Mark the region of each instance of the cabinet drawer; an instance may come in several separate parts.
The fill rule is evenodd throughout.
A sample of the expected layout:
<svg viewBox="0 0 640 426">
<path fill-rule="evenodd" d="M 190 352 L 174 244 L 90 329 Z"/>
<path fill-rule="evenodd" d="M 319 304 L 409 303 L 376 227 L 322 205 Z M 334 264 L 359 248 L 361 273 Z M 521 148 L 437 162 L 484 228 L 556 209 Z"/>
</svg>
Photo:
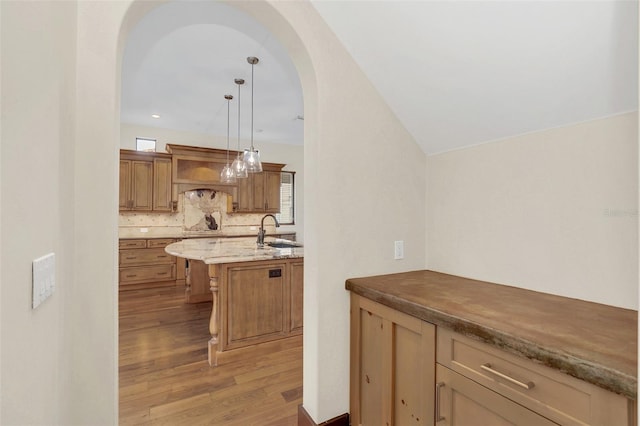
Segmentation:
<svg viewBox="0 0 640 426">
<path fill-rule="evenodd" d="M 175 280 L 176 276 L 175 264 L 164 264 L 162 265 L 155 265 L 135 267 L 125 268 L 121 268 L 119 272 L 119 279 L 121 284 L 159 281 Z"/>
<path fill-rule="evenodd" d="M 122 249 L 127 249 L 146 248 L 147 244 L 146 246 L 147 241 L 143 239 L 123 239 L 119 240 L 119 248 Z"/>
<path fill-rule="evenodd" d="M 629 401 L 625 398 L 547 367 L 536 364 L 532 361 L 512 355 L 489 345 L 474 340 L 440 327 L 437 332 L 437 362 L 556 422 L 569 425 L 578 424 L 602 424 L 603 421 L 609 424 L 628 424 Z"/>
<path fill-rule="evenodd" d="M 503 425 L 508 424 L 522 426 L 552 426 L 556 423 L 469 379 L 438 364 L 436 364 L 436 380 L 439 385 L 436 398 L 437 404 L 435 417 L 437 426 L 491 425 Z"/>
<path fill-rule="evenodd" d="M 152 249 L 142 249 L 124 250 L 119 253 L 120 259 L 119 258 L 120 266 L 145 264 L 166 263 L 175 263 L 175 258 L 167 253 L 163 248 L 154 248 Z"/>
<path fill-rule="evenodd" d="M 164 239 L 151 239 L 147 241 L 147 247 L 150 248 L 163 248 L 170 244 L 177 241 L 175 240 L 177 239 L 162 238 Z"/>
</svg>

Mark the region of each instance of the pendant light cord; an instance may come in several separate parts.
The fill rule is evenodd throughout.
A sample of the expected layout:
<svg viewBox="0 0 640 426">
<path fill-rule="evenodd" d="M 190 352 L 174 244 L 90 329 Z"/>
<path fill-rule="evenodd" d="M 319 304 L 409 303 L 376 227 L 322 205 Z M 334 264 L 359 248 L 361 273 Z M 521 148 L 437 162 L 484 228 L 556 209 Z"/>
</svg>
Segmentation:
<svg viewBox="0 0 640 426">
<path fill-rule="evenodd" d="M 251 81 L 251 134 L 251 151 L 254 151 L 253 141 L 254 125 L 254 67 L 255 63 L 252 63 L 251 70 L 252 68 Z"/>
<path fill-rule="evenodd" d="M 238 84 L 238 118 L 237 123 L 238 127 L 237 146 L 237 157 L 239 160 L 240 156 L 240 120 L 241 116 L 240 105 L 240 96 L 241 86 L 244 82 L 243 80 L 241 84 L 239 79 L 236 79 L 236 83 Z"/>
<path fill-rule="evenodd" d="M 226 94 L 225 99 L 227 99 L 228 108 L 227 121 L 227 148 L 226 159 L 227 167 L 229 164 L 229 155 L 230 141 L 229 143 L 230 135 L 230 129 L 229 131 L 230 123 L 230 100 L 232 99 L 231 95 L 227 95 Z"/>
</svg>

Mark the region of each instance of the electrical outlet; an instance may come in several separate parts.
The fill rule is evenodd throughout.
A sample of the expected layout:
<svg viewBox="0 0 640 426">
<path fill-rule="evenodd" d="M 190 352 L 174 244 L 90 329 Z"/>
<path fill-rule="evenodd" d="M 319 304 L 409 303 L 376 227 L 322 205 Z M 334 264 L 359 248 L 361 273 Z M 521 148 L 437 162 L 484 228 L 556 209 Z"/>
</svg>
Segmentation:
<svg viewBox="0 0 640 426">
<path fill-rule="evenodd" d="M 394 259 L 398 260 L 404 258 L 404 243 L 401 239 L 400 241 L 395 241 L 394 244 Z"/>
<path fill-rule="evenodd" d="M 32 280 L 32 308 L 34 309 L 40 305 L 45 300 L 52 295 L 55 289 L 55 253 L 50 253 L 46 255 L 34 260 L 32 264 L 32 271 L 33 275 Z"/>
</svg>

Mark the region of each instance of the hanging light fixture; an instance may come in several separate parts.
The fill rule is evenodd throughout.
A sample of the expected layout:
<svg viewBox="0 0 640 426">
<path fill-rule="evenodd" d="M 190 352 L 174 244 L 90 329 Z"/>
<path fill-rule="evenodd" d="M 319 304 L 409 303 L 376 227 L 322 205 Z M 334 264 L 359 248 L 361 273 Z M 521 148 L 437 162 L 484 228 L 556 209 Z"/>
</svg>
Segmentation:
<svg viewBox="0 0 640 426">
<path fill-rule="evenodd" d="M 254 104 L 253 100 L 254 96 L 254 65 L 260 61 L 257 57 L 248 57 L 247 60 L 252 67 L 251 82 L 251 143 L 250 150 L 244 149 L 244 160 L 248 173 L 253 173 L 262 172 L 262 164 L 261 164 L 259 151 L 254 148 L 253 141 L 254 121 L 253 116 Z"/>
<path fill-rule="evenodd" d="M 240 151 L 240 92 L 241 86 L 245 83 L 244 79 L 235 79 L 234 81 L 238 86 L 238 124 L 237 147 L 237 155 L 231 167 L 234 173 L 236 178 L 247 178 L 248 176 L 246 165 L 242 155 Z"/>
<path fill-rule="evenodd" d="M 230 106 L 230 102 L 234 97 L 231 95 L 225 95 L 224 97 L 227 101 L 228 110 L 227 119 L 227 149 L 226 164 L 221 173 L 221 183 L 225 183 L 230 184 L 236 183 L 236 176 L 234 171 L 230 165 L 229 160 L 229 132 Z"/>
</svg>

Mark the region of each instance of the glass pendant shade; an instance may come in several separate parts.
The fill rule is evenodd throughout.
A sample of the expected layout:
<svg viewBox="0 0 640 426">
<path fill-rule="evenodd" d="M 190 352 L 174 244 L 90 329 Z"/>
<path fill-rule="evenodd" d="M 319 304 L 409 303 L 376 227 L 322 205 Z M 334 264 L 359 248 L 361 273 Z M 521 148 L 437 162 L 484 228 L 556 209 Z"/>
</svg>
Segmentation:
<svg viewBox="0 0 640 426">
<path fill-rule="evenodd" d="M 233 97 L 232 95 L 225 95 L 225 100 L 226 98 L 228 106 L 227 123 L 227 144 L 226 163 L 220 174 L 220 179 L 221 183 L 231 184 L 236 183 L 236 178 L 235 174 L 233 170 L 230 166 L 229 159 L 229 128 L 230 106 L 230 102 Z"/>
<path fill-rule="evenodd" d="M 225 183 L 230 184 L 236 183 L 236 176 L 234 171 L 232 167 L 231 167 L 228 162 L 224 167 L 221 173 L 221 183 Z"/>
<path fill-rule="evenodd" d="M 243 158 L 239 154 L 233 162 L 231 168 L 234 173 L 236 178 L 247 178 L 248 176 L 246 165 Z"/>
<path fill-rule="evenodd" d="M 258 149 L 245 149 L 244 152 L 243 158 L 246 165 L 247 172 L 252 173 L 257 173 L 262 172 L 262 166 Z"/>
</svg>

